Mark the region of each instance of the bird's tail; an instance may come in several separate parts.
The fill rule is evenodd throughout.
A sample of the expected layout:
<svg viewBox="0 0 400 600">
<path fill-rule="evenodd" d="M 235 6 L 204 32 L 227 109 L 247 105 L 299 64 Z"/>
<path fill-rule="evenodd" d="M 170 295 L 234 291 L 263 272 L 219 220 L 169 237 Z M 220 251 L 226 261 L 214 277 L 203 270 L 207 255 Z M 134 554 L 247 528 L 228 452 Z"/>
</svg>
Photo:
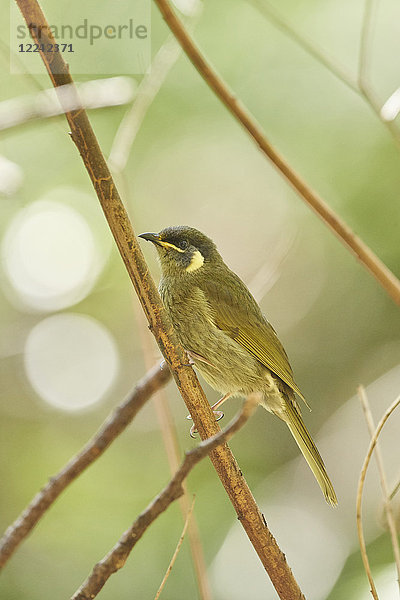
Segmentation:
<svg viewBox="0 0 400 600">
<path fill-rule="evenodd" d="M 327 502 L 333 506 L 337 505 L 337 498 L 332 484 L 326 471 L 324 463 L 320 454 L 305 426 L 300 414 L 290 401 L 286 401 L 285 420 L 302 453 L 313 473 L 324 495 Z"/>
</svg>

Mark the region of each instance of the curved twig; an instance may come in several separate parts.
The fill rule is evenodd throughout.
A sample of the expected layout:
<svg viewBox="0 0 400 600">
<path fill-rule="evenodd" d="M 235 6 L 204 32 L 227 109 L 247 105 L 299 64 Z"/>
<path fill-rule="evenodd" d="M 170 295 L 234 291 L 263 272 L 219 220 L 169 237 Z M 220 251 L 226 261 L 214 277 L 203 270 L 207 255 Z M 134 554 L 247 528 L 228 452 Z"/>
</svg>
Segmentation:
<svg viewBox="0 0 400 600">
<path fill-rule="evenodd" d="M 168 366 L 164 362 L 152 369 L 138 382 L 131 395 L 111 413 L 94 437 L 89 441 L 79 453 L 72 458 L 58 474 L 53 477 L 34 498 L 13 524 L 10 525 L 0 540 L 0 569 L 4 566 L 21 543 L 37 524 L 48 509 L 68 486 L 87 468 L 98 459 L 118 436 L 131 422 L 142 407 L 155 391 L 165 385 L 171 376 Z"/>
<path fill-rule="evenodd" d="M 383 497 L 384 510 L 386 514 L 386 519 L 391 539 L 397 574 L 397 582 L 400 587 L 400 550 L 395 518 L 392 507 L 391 500 L 386 475 L 383 458 L 378 440 L 376 441 L 375 454 L 380 480 Z M 364 386 L 360 385 L 358 388 L 358 393 L 366 419 L 369 432 L 372 438 L 375 430 L 375 426 L 369 404 L 367 395 Z"/>
<path fill-rule="evenodd" d="M 400 403 L 400 395 L 386 411 L 379 423 L 371 440 L 361 471 L 358 484 L 356 503 L 356 514 L 357 530 L 362 559 L 364 566 L 371 588 L 371 592 L 375 600 L 379 600 L 374 582 L 372 576 L 367 553 L 362 521 L 362 498 L 366 474 L 373 451 L 383 427 L 388 419 Z"/>
<path fill-rule="evenodd" d="M 269 142 L 260 125 L 203 56 L 182 23 L 172 10 L 167 0 L 155 0 L 166 22 L 180 43 L 184 51 L 205 81 L 235 118 L 241 123 L 265 154 L 311 208 L 333 232 L 351 253 L 355 255 L 361 263 L 375 278 L 396 303 L 400 305 L 400 281 L 375 254 L 327 204 L 291 167 Z"/>
</svg>

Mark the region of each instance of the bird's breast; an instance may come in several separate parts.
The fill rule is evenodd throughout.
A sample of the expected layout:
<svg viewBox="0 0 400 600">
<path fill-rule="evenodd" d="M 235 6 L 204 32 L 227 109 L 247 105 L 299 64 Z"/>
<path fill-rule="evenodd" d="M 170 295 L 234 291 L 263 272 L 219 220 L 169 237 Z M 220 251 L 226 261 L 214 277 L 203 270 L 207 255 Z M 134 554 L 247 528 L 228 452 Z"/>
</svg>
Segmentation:
<svg viewBox="0 0 400 600">
<path fill-rule="evenodd" d="M 176 289 L 172 286 L 160 284 L 160 293 L 165 307 L 170 317 L 180 341 L 184 348 L 198 357 L 194 356 L 195 366 L 207 382 L 215 389 L 223 393 L 242 393 L 247 394 L 262 387 L 265 369 L 256 359 L 234 340 L 216 326 L 211 308 L 203 292 L 198 288 L 191 290 Z"/>
<path fill-rule="evenodd" d="M 185 348 L 195 350 L 194 345 L 198 347 L 204 341 L 210 341 L 209 338 L 215 336 L 217 331 L 211 309 L 202 291 L 198 288 L 191 289 L 182 288 L 162 282 L 160 285 L 160 294 L 164 305 L 167 311 L 182 344 Z"/>
</svg>

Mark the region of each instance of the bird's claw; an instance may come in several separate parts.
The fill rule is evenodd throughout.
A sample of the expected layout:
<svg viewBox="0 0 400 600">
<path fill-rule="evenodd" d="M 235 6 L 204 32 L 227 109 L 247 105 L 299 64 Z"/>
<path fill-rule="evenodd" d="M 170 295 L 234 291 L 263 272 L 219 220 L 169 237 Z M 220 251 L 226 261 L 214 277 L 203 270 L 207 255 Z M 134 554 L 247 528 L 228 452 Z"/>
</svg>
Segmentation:
<svg viewBox="0 0 400 600">
<path fill-rule="evenodd" d="M 224 413 L 221 411 L 213 411 L 215 416 L 216 420 L 217 421 L 221 420 L 224 416 Z"/>
<path fill-rule="evenodd" d="M 221 411 L 214 410 L 216 411 L 213 411 L 215 418 L 216 422 L 220 420 L 224 417 L 224 413 Z M 190 437 L 195 438 L 198 431 L 195 426 L 194 423 L 190 429 Z M 192 418 L 190 414 L 185 418 L 188 420 L 192 420 Z"/>
</svg>

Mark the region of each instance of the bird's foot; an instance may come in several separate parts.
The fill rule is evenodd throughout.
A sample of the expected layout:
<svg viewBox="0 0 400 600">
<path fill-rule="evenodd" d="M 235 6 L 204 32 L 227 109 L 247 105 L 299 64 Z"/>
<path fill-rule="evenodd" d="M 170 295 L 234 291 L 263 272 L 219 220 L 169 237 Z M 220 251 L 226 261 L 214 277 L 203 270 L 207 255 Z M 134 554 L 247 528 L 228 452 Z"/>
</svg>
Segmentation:
<svg viewBox="0 0 400 600">
<path fill-rule="evenodd" d="M 189 353 L 187 353 L 188 355 L 188 363 L 183 363 L 183 366 L 188 366 L 189 368 L 189 366 L 193 367 L 195 364 L 194 360 L 192 358 Z"/>
<path fill-rule="evenodd" d="M 213 411 L 216 418 L 216 422 L 217 421 L 221 420 L 224 416 L 224 413 L 221 411 L 215 410 Z"/>
<path fill-rule="evenodd" d="M 221 411 L 214 410 L 215 420 L 217 421 L 221 420 L 224 416 L 224 413 Z M 196 427 L 194 423 L 190 429 L 190 437 L 195 438 L 198 431 Z M 192 419 L 191 415 L 187 415 L 186 419 L 188 420 L 192 420 Z"/>
</svg>

